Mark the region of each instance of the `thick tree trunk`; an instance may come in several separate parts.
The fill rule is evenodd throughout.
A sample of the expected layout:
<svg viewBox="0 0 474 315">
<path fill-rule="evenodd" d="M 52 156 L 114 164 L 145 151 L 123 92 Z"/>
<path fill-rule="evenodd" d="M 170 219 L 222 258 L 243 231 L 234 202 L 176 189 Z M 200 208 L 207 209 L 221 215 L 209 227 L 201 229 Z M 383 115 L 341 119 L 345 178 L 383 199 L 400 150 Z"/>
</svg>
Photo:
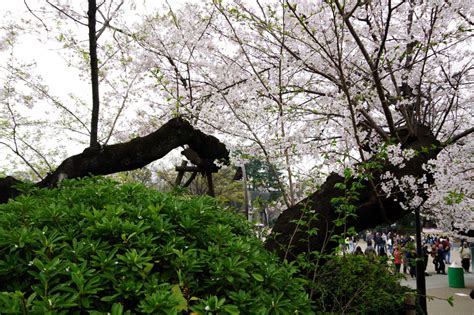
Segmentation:
<svg viewBox="0 0 474 315">
<path fill-rule="evenodd" d="M 208 167 L 210 172 L 218 167 L 211 162 L 218 160 L 228 164 L 229 158 L 229 153 L 224 145 L 216 138 L 193 128 L 188 122 L 180 118 L 175 118 L 169 121 L 156 131 L 146 136 L 136 138 L 128 142 L 108 146 L 87 148 L 80 154 L 72 156 L 63 161 L 55 171 L 47 176 L 36 185 L 40 187 L 55 187 L 60 180 L 67 178 L 78 178 L 93 175 L 104 175 L 141 168 L 150 163 L 163 157 L 172 150 L 180 146 L 186 145 L 199 156 L 200 160 L 207 162 L 199 167 L 204 168 Z M 0 179 L 0 203 L 5 203 L 10 198 L 17 196 L 20 192 L 12 186 L 21 182 L 11 177 Z"/>
<path fill-rule="evenodd" d="M 95 147 L 99 145 L 98 138 L 98 132 L 99 110 L 100 106 L 99 85 L 98 59 L 97 54 L 97 46 L 96 23 L 96 13 L 97 11 L 96 0 L 88 0 L 88 13 L 89 43 L 90 63 L 91 75 L 92 97 L 92 111 L 91 124 L 90 147 Z"/>
<path fill-rule="evenodd" d="M 298 254 L 316 251 L 327 252 L 339 244 L 330 238 L 331 236 L 343 234 L 350 227 L 354 227 L 356 231 L 372 228 L 383 223 L 393 223 L 413 210 L 404 210 L 399 203 L 407 200 L 402 193 L 393 194 L 390 198 L 383 196 L 378 196 L 374 190 L 372 184 L 376 187 L 382 182 L 381 175 L 387 171 L 393 172 L 398 179 L 408 174 L 419 178 L 426 176 L 428 181 L 432 181 L 432 176 L 422 168 L 423 164 L 436 157 L 441 150 L 441 145 L 427 128 L 419 127 L 417 136 L 405 137 L 402 147 L 416 150 L 419 154 L 407 162 L 403 168 L 398 168 L 385 161 L 381 168 L 372 172 L 374 182 L 363 181 L 361 188 L 357 189 L 360 198 L 353 203 L 356 207 L 355 215 L 348 218 L 346 224 L 340 225 L 336 222 L 342 215 L 336 211 L 334 198 L 343 197 L 345 193 L 342 189 L 336 188 L 337 184 L 344 184 L 349 187 L 355 182 L 354 178 L 348 181 L 340 175 L 333 173 L 329 176 L 319 190 L 282 213 L 277 220 L 266 243 L 266 248 L 276 252 L 284 259 L 293 260 Z M 423 197 L 421 186 L 420 193 Z"/>
</svg>

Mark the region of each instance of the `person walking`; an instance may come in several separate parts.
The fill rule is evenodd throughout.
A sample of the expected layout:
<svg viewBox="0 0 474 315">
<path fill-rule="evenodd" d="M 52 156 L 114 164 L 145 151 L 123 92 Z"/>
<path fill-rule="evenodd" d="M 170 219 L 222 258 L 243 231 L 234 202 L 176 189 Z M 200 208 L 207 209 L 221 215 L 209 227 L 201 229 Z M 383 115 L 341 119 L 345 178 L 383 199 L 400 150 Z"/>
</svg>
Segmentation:
<svg viewBox="0 0 474 315">
<path fill-rule="evenodd" d="M 354 242 L 354 237 L 352 236 L 348 238 L 348 249 L 350 254 L 352 254 L 353 253 L 355 249 Z"/>
<path fill-rule="evenodd" d="M 428 244 L 423 244 L 423 251 L 422 249 L 423 254 L 424 270 L 425 276 L 429 276 L 428 272 L 427 274 L 427 269 L 429 257 L 430 252 L 429 251 Z"/>
<path fill-rule="evenodd" d="M 394 260 L 395 269 L 397 273 L 399 273 L 401 268 L 402 260 L 402 254 L 399 245 L 397 245 L 394 250 L 393 252 Z"/>
<path fill-rule="evenodd" d="M 447 239 L 442 242 L 444 249 L 444 253 L 445 259 L 444 259 L 447 264 L 451 263 L 451 244 L 449 240 L 449 238 L 445 238 Z"/>
<path fill-rule="evenodd" d="M 471 254 L 470 249 L 467 242 L 465 241 L 462 246 L 460 250 L 461 263 L 464 270 L 468 273 L 469 273 L 469 269 L 471 258 Z"/>
<path fill-rule="evenodd" d="M 442 243 L 440 243 L 437 250 L 436 257 L 436 258 L 438 265 L 437 273 L 440 274 L 440 273 L 445 274 L 445 253 L 444 248 Z"/>
<path fill-rule="evenodd" d="M 387 245 L 388 253 L 391 255 L 393 255 L 393 239 L 389 236 L 387 234 Z"/>
<path fill-rule="evenodd" d="M 416 276 L 416 262 L 417 256 L 415 248 L 411 248 L 408 252 L 407 258 L 409 267 L 409 270 L 411 278 L 417 277 Z"/>
<path fill-rule="evenodd" d="M 410 255 L 409 253 L 410 251 L 408 247 L 408 243 L 405 243 L 405 245 L 402 245 L 401 253 L 402 255 L 403 269 L 403 273 L 406 274 L 408 269 L 409 263 L 408 259 Z"/>
<path fill-rule="evenodd" d="M 431 247 L 431 257 L 433 258 L 432 263 L 433 261 L 435 271 L 438 272 L 439 268 L 439 265 L 437 259 L 437 246 L 434 242 Z"/>
<path fill-rule="evenodd" d="M 375 239 L 375 249 L 378 256 L 386 255 L 386 249 L 385 251 L 386 241 L 386 236 L 384 233 L 382 234 L 379 232 L 377 232 Z M 384 238 L 385 235 L 385 240 Z"/>
</svg>

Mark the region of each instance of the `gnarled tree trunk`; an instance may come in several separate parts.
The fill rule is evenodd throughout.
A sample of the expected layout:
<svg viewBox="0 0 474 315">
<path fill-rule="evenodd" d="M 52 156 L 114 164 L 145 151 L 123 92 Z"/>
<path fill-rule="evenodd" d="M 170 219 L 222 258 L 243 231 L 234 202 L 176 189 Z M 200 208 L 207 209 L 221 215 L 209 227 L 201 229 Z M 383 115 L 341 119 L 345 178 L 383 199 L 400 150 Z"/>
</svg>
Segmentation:
<svg viewBox="0 0 474 315">
<path fill-rule="evenodd" d="M 72 156 L 63 161 L 55 171 L 36 184 L 40 187 L 55 187 L 60 180 L 67 178 L 78 178 L 93 175 L 104 175 L 137 169 L 163 157 L 172 150 L 180 146 L 188 145 L 190 149 L 196 153 L 202 163 L 201 168 L 209 168 L 210 172 L 218 167 L 212 163 L 217 159 L 225 163 L 229 163 L 229 153 L 224 144 L 214 137 L 206 134 L 192 127 L 188 122 L 181 118 L 173 118 L 156 131 L 146 136 L 133 139 L 129 142 L 100 147 L 91 147 L 86 149 L 80 154 Z M 21 193 L 13 186 L 21 182 L 13 177 L 0 178 L 0 203 L 4 203 Z"/>
<path fill-rule="evenodd" d="M 419 153 L 405 164 L 401 169 L 385 162 L 381 168 L 372 171 L 373 179 L 371 184 L 368 180 L 362 182 L 361 188 L 357 189 L 359 199 L 353 203 L 356 209 L 355 216 L 349 216 L 345 225 L 339 225 L 335 223 L 340 217 L 333 202 L 334 198 L 343 197 L 346 192 L 334 186 L 340 183 L 350 187 L 355 180 L 351 179 L 347 181 L 344 177 L 334 173 L 330 174 L 320 189 L 284 212 L 278 218 L 266 243 L 266 248 L 276 252 L 283 258 L 291 260 L 300 254 L 315 251 L 327 251 L 337 246 L 337 242 L 331 240 L 331 235 L 341 235 L 348 227 L 354 227 L 356 232 L 385 223 L 393 223 L 415 209 L 404 210 L 400 203 L 406 201 L 404 193 L 395 193 L 390 197 L 380 196 L 373 188 L 382 182 L 381 175 L 388 170 L 398 178 L 409 175 L 419 178 L 426 176 L 428 180 L 432 182 L 432 176 L 421 167 L 429 160 L 435 158 L 441 150 L 442 146 L 435 138 L 428 128 L 419 126 L 417 136 L 407 136 L 403 141 L 402 148 L 406 149 L 410 148 Z"/>
</svg>

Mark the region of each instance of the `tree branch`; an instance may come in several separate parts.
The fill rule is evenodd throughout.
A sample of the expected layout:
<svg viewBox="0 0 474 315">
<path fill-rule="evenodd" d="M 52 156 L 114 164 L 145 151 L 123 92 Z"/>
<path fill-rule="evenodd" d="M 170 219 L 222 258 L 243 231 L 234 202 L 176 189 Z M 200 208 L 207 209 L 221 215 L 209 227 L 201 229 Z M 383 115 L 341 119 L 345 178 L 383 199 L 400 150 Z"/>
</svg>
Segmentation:
<svg viewBox="0 0 474 315">
<path fill-rule="evenodd" d="M 474 127 L 472 127 L 452 137 L 447 141 L 443 143 L 444 146 L 455 143 L 456 142 L 474 132 Z"/>
<path fill-rule="evenodd" d="M 71 15 L 65 12 L 64 10 L 52 3 L 48 0 L 46 0 L 47 3 L 62 14 L 63 14 L 75 22 L 81 25 L 86 26 L 87 26 L 87 24 L 83 22 L 80 21 Z"/>
<path fill-rule="evenodd" d="M 127 142 L 101 147 L 89 147 L 80 154 L 72 156 L 63 161 L 55 171 L 36 184 L 39 187 L 54 187 L 62 180 L 66 178 L 79 178 L 92 175 L 106 175 L 140 168 L 164 156 L 174 149 L 187 144 L 202 160 L 211 161 L 219 160 L 225 164 L 229 164 L 229 153 L 224 144 L 214 137 L 206 134 L 194 128 L 186 121 L 181 118 L 173 118 L 156 131 L 143 137 L 139 137 Z M 11 198 L 21 193 L 11 186 L 21 181 L 7 177 L 0 180 L 0 204 Z"/>
<path fill-rule="evenodd" d="M 345 16 L 344 9 L 338 1 L 334 1 L 342 18 L 352 36 L 356 42 L 361 52 L 371 71 L 373 82 L 376 88 L 377 93 L 381 103 L 382 107 L 391 135 L 398 138 L 395 128 L 394 121 L 385 96 L 381 80 L 379 76 L 378 70 L 371 57 L 367 51 L 359 36 L 353 26 L 349 19 L 349 16 Z"/>
<path fill-rule="evenodd" d="M 24 3 L 29 12 L 37 19 L 41 22 L 44 27 L 46 31 L 50 31 L 49 30 L 43 20 L 36 15 L 29 6 L 26 0 L 24 0 Z"/>
</svg>

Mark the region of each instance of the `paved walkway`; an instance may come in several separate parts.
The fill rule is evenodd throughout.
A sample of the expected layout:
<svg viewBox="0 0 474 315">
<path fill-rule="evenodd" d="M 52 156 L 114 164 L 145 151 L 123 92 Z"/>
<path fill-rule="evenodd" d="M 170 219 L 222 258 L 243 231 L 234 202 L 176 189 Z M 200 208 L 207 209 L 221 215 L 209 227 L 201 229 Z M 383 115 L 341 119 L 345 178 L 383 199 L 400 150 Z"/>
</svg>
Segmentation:
<svg viewBox="0 0 474 315">
<path fill-rule="evenodd" d="M 471 299 L 469 295 L 474 288 L 474 272 L 471 268 L 470 273 L 464 273 L 465 288 L 449 288 L 448 275 L 436 274 L 431 256 L 427 266 L 427 272 L 431 275 L 425 277 L 428 300 L 427 302 L 428 312 L 429 315 L 474 315 L 474 299 Z M 454 262 L 457 266 L 461 266 L 461 261 L 459 253 L 459 247 L 457 246 L 453 248 L 451 255 L 451 262 Z M 406 279 L 401 281 L 401 284 L 416 289 L 416 278 L 411 279 L 409 274 L 405 274 Z M 366 248 L 366 241 L 359 241 L 356 245 L 361 246 L 363 250 Z M 453 307 L 447 301 L 449 297 L 453 297 Z M 448 264 L 446 264 L 446 272 L 448 272 Z M 403 265 L 401 269 L 403 271 Z"/>
<path fill-rule="evenodd" d="M 474 274 L 472 269 L 470 273 L 464 273 L 465 288 L 449 288 L 448 275 L 436 274 L 431 256 L 427 266 L 427 272 L 431 275 L 425 277 L 428 300 L 427 303 L 429 315 L 474 315 L 474 299 L 471 299 L 469 295 L 472 289 L 474 289 Z M 461 261 L 459 253 L 459 247 L 455 247 L 451 253 L 451 262 L 455 262 L 456 266 L 461 266 Z M 416 279 L 407 274 L 406 279 L 401 282 L 402 284 L 410 287 L 416 289 Z M 453 297 L 453 307 L 447 301 L 448 297 Z M 361 242 L 357 245 L 361 245 L 365 247 L 365 242 Z M 446 264 L 446 272 L 448 272 L 448 264 Z M 403 265 L 401 269 L 403 270 Z"/>
<path fill-rule="evenodd" d="M 430 276 L 425 277 L 426 282 L 427 294 L 429 298 L 427 302 L 428 310 L 428 315 L 474 315 L 474 300 L 470 298 L 469 294 L 474 287 L 474 273 L 465 273 L 464 276 L 465 288 L 450 288 L 448 284 L 448 276 L 434 273 L 428 269 Z M 416 289 L 416 279 L 411 279 L 409 275 L 407 275 L 407 280 L 402 280 L 402 284 L 410 287 Z M 452 306 L 445 300 L 452 296 L 454 305 Z"/>
</svg>

